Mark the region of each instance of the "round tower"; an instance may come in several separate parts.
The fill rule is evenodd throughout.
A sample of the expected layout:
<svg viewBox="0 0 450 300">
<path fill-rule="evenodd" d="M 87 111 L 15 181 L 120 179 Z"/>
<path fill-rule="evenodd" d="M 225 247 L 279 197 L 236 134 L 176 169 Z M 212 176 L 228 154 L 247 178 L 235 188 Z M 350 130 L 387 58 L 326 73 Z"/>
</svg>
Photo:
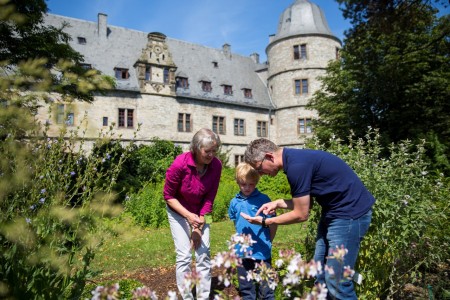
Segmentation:
<svg viewBox="0 0 450 300">
<path fill-rule="evenodd" d="M 305 106 L 316 90 L 320 89 L 320 83 L 317 78 L 325 73 L 325 68 L 330 60 L 337 59 L 339 50 L 341 46 L 341 41 L 333 35 L 329 28 L 323 12 L 319 6 L 307 0 L 297 0 L 283 11 L 279 19 L 277 33 L 271 36 L 266 51 L 268 63 L 268 88 L 275 106 L 275 132 L 272 132 L 272 138 L 279 146 L 302 146 L 304 137 L 311 134 L 310 120 L 318 116 L 314 111 L 307 110 Z"/>
</svg>

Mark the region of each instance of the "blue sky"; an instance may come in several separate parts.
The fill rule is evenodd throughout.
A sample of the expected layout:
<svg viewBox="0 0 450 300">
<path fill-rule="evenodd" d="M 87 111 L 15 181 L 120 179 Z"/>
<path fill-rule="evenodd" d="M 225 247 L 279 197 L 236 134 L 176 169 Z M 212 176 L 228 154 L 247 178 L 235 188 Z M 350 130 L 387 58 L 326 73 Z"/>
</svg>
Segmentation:
<svg viewBox="0 0 450 300">
<path fill-rule="evenodd" d="M 108 14 L 108 25 L 130 28 L 145 32 L 161 32 L 171 38 L 177 39 L 214 48 L 221 48 L 223 44 L 227 43 L 231 45 L 232 52 L 247 56 L 255 52 L 260 54 L 261 63 L 266 60 L 265 49 L 268 43 L 269 35 L 276 33 L 279 15 L 296 0 L 175 0 L 46 0 L 50 13 L 96 22 L 98 12 Z M 343 40 L 345 30 L 350 28 L 350 23 L 344 19 L 337 3 L 332 0 L 310 0 L 321 7 L 324 12 L 330 28 L 334 35 Z"/>
</svg>

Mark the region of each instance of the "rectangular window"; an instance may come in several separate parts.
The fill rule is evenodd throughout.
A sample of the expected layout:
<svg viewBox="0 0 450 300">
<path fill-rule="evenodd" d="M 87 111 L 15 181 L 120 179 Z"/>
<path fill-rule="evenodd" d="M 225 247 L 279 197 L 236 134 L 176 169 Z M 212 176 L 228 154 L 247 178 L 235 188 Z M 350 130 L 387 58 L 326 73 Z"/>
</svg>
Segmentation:
<svg viewBox="0 0 450 300">
<path fill-rule="evenodd" d="M 340 51 L 338 47 L 335 48 L 335 53 L 337 61 L 339 58 L 340 60 Z"/>
<path fill-rule="evenodd" d="M 103 126 L 108 126 L 108 117 L 103 117 L 103 121 L 102 122 Z"/>
<path fill-rule="evenodd" d="M 150 81 L 151 79 L 151 66 L 146 66 L 145 69 L 145 79 L 146 81 Z"/>
<path fill-rule="evenodd" d="M 164 83 L 167 83 L 165 84 L 169 83 L 169 70 L 168 68 L 164 68 L 163 73 L 163 77 Z"/>
<path fill-rule="evenodd" d="M 224 94 L 228 95 L 232 95 L 233 94 L 232 87 L 231 85 L 223 85 L 224 89 Z"/>
<path fill-rule="evenodd" d="M 120 80 L 124 80 L 129 78 L 129 74 L 128 69 L 122 68 L 116 68 L 114 69 L 115 73 L 115 78 Z"/>
<path fill-rule="evenodd" d="M 300 45 L 295 45 L 294 48 L 294 59 L 307 59 L 306 46 L 306 44 L 302 44 Z"/>
<path fill-rule="evenodd" d="M 306 44 L 302 44 L 301 46 L 300 44 L 300 59 L 307 59 L 307 57 Z"/>
<path fill-rule="evenodd" d="M 247 88 L 246 88 L 243 89 L 244 95 L 244 97 L 247 98 L 252 98 L 252 90 Z"/>
<path fill-rule="evenodd" d="M 293 52 L 294 60 L 298 60 L 300 57 L 299 47 L 298 45 L 294 45 L 293 48 Z"/>
<path fill-rule="evenodd" d="M 68 113 L 67 111 L 68 109 L 66 105 L 64 104 L 58 104 L 56 108 L 56 123 L 59 124 L 65 124 L 69 126 L 73 126 L 74 124 L 74 113 L 69 111 Z"/>
<path fill-rule="evenodd" d="M 234 119 L 234 135 L 239 136 L 244 136 L 245 134 L 245 120 L 243 119 Z"/>
<path fill-rule="evenodd" d="M 267 122 L 265 121 L 257 121 L 257 136 L 260 137 L 267 137 Z"/>
<path fill-rule="evenodd" d="M 295 94 L 300 95 L 304 94 L 308 94 L 308 79 L 301 79 L 299 80 L 295 80 Z"/>
<path fill-rule="evenodd" d="M 295 60 L 302 59 L 307 59 L 307 57 L 306 44 L 302 44 L 300 45 L 294 45 L 293 48 L 293 55 Z"/>
<path fill-rule="evenodd" d="M 312 133 L 311 118 L 299 118 L 298 121 L 298 133 L 301 134 L 307 134 Z"/>
<path fill-rule="evenodd" d="M 212 129 L 215 133 L 224 135 L 225 133 L 225 117 L 221 116 L 213 116 L 212 125 Z"/>
<path fill-rule="evenodd" d="M 178 116 L 178 131 L 181 132 L 191 132 L 192 130 L 191 125 L 192 121 L 191 119 L 191 115 L 186 113 L 179 113 Z"/>
<path fill-rule="evenodd" d="M 235 162 L 235 166 L 236 168 L 238 164 L 242 162 L 244 162 L 244 155 L 235 155 L 234 158 Z"/>
<path fill-rule="evenodd" d="M 176 87 L 178 88 L 182 88 L 186 89 L 189 88 L 188 78 L 182 77 L 177 77 L 176 82 Z"/>
<path fill-rule="evenodd" d="M 202 86 L 202 90 L 206 92 L 211 92 L 212 90 L 211 82 L 205 81 L 201 81 Z"/>
<path fill-rule="evenodd" d="M 125 109 L 119 108 L 118 111 L 118 127 L 133 128 L 134 122 L 134 109 Z"/>
<path fill-rule="evenodd" d="M 64 122 L 64 104 L 59 104 L 57 105 L 56 118 L 56 123 L 59 124 L 63 124 Z"/>
</svg>

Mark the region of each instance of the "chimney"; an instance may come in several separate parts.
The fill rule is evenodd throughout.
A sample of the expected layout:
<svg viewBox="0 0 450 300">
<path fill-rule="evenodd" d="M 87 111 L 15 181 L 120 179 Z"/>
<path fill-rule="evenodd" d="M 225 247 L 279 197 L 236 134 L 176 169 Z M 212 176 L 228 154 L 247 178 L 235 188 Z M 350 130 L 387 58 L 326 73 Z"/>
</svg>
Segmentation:
<svg viewBox="0 0 450 300">
<path fill-rule="evenodd" d="M 258 53 L 252 53 L 250 56 L 255 63 L 257 64 L 261 63 L 259 62 L 259 58 L 260 58 Z"/>
<path fill-rule="evenodd" d="M 107 15 L 103 13 L 98 13 L 98 34 L 100 39 L 106 39 L 107 37 Z"/>
<path fill-rule="evenodd" d="M 223 45 L 223 52 L 226 58 L 227 57 L 229 59 L 231 59 L 231 47 L 230 45 L 226 43 L 226 44 Z"/>
</svg>

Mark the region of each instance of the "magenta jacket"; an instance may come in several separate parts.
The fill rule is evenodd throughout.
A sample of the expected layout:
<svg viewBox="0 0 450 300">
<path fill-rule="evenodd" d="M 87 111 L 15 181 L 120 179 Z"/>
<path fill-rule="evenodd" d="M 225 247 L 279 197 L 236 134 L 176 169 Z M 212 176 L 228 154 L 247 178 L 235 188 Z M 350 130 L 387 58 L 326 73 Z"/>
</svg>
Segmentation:
<svg viewBox="0 0 450 300">
<path fill-rule="evenodd" d="M 214 157 L 212 161 L 208 166 L 206 173 L 200 178 L 198 174 L 192 152 L 185 152 L 176 157 L 174 161 L 167 170 L 165 184 L 163 193 L 165 201 L 175 198 L 189 211 L 198 215 L 202 216 L 211 212 L 213 208 L 213 203 L 218 189 L 222 168 L 222 163 L 218 158 Z"/>
</svg>

